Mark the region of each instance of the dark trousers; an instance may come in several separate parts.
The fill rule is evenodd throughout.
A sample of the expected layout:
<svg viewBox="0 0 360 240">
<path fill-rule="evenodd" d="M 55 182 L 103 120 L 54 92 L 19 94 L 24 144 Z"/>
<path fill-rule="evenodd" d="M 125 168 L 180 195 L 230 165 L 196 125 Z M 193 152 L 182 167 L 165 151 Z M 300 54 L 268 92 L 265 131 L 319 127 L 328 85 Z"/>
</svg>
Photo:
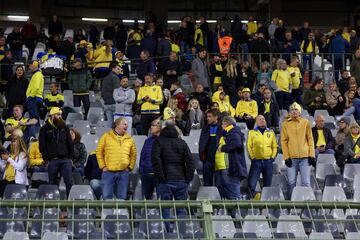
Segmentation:
<svg viewBox="0 0 360 240">
<path fill-rule="evenodd" d="M 40 111 L 39 109 L 41 104 L 42 106 L 43 99 L 38 97 L 29 97 L 26 99 L 26 103 L 29 114 L 30 119 L 34 118 L 38 120 L 39 120 L 40 116 Z"/>
<path fill-rule="evenodd" d="M 334 75 L 336 82 L 339 80 L 339 74 L 340 70 L 343 70 L 344 68 L 344 64 L 343 66 L 344 60 L 345 59 L 341 57 L 339 58 L 334 58 L 334 71 L 335 69 Z"/>
<path fill-rule="evenodd" d="M 144 135 L 148 135 L 148 131 L 151 125 L 151 122 L 159 117 L 159 114 L 141 114 L 141 134 Z"/>
<path fill-rule="evenodd" d="M 141 176 L 142 190 L 142 195 L 144 199 L 152 199 L 152 197 L 153 193 L 157 186 L 158 185 L 156 177 L 155 178 L 154 174 L 144 174 Z"/>
<path fill-rule="evenodd" d="M 89 95 L 87 94 L 85 95 L 74 95 L 73 97 L 73 101 L 74 107 L 80 107 L 81 105 L 81 101 L 83 105 L 84 106 L 85 114 L 85 119 L 87 118 L 87 114 L 89 110 L 90 106 L 90 104 Z"/>
<path fill-rule="evenodd" d="M 254 128 L 255 123 L 255 119 L 253 118 L 246 119 L 242 118 L 239 118 L 240 123 L 241 122 L 245 122 L 247 126 L 248 129 L 251 130 Z"/>
<path fill-rule="evenodd" d="M 204 186 L 214 186 L 215 168 L 215 164 L 214 162 L 204 161 L 203 164 L 203 174 Z"/>
<path fill-rule="evenodd" d="M 251 161 L 251 165 L 248 177 L 248 186 L 251 191 L 253 197 L 255 195 L 255 191 L 257 183 L 260 177 L 261 172 L 262 173 L 263 179 L 263 187 L 271 186 L 272 178 L 273 165 L 272 162 L 274 162 L 270 159 L 266 159 L 268 160 L 253 160 Z"/>
<path fill-rule="evenodd" d="M 63 177 L 66 188 L 67 197 L 73 184 L 72 173 L 72 161 L 69 159 L 52 159 L 54 160 L 50 160 L 48 166 L 49 184 L 54 185 L 58 185 L 58 173 L 60 172 L 61 176 Z"/>
<path fill-rule="evenodd" d="M 4 179 L 0 181 L 0 197 L 2 198 L 5 191 L 7 185 L 10 184 L 15 184 L 15 181 L 8 181 L 5 179 Z"/>
<path fill-rule="evenodd" d="M 289 110 L 290 102 L 290 93 L 282 91 L 277 91 L 279 92 L 275 92 L 275 94 L 276 100 L 279 106 L 279 109 L 282 110 L 282 109 Z"/>
<path fill-rule="evenodd" d="M 302 90 L 300 89 L 293 89 L 291 93 L 292 100 L 293 102 L 297 102 L 298 104 L 302 105 Z"/>
<path fill-rule="evenodd" d="M 180 200 L 186 200 L 187 198 L 188 185 L 185 181 L 179 180 L 167 180 L 169 181 L 162 182 L 158 184 L 158 190 L 159 196 L 161 200 L 173 200 L 171 199 Z M 164 208 L 163 211 L 163 218 L 165 219 L 169 219 L 170 217 L 170 209 L 168 208 Z M 177 216 L 185 216 L 186 214 L 185 209 L 181 208 L 177 208 L 176 211 Z M 170 227 L 170 222 L 164 222 L 166 227 L 168 231 Z"/>
</svg>

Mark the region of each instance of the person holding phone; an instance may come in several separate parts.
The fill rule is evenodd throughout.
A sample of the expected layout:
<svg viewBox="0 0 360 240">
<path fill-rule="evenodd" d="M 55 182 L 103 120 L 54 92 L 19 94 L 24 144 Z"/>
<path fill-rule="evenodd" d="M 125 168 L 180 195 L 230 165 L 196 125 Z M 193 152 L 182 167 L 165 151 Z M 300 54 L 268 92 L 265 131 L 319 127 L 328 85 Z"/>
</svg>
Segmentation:
<svg viewBox="0 0 360 240">
<path fill-rule="evenodd" d="M 27 171 L 27 167 L 28 157 L 26 144 L 22 138 L 17 136 L 13 136 L 11 143 L 11 148 L 10 152 L 4 149 L 0 150 L 1 159 L 0 162 L 0 168 L 2 172 L 4 172 L 3 178 L 0 182 L 0 197 L 3 197 L 7 184 L 15 184 L 28 185 Z"/>
</svg>

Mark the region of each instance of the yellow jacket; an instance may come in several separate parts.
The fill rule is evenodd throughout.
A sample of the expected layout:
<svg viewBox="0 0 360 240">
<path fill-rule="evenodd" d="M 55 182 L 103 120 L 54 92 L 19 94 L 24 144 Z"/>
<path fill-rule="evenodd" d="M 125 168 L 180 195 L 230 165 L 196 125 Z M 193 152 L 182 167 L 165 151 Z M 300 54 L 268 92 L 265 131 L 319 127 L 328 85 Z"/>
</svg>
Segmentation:
<svg viewBox="0 0 360 240">
<path fill-rule="evenodd" d="M 39 70 L 32 75 L 32 76 L 27 89 L 26 93 L 26 97 L 36 97 L 43 98 L 44 81 L 44 77 L 41 71 Z"/>
<path fill-rule="evenodd" d="M 96 152 L 97 161 L 100 169 L 102 169 L 105 167 L 110 171 L 121 171 L 126 169 L 133 170 L 136 160 L 137 153 L 135 143 L 131 136 L 126 133 L 124 136 L 119 136 L 115 134 L 113 130 L 107 132 L 100 138 Z"/>
<path fill-rule="evenodd" d="M 215 171 L 224 170 L 228 168 L 228 163 L 227 154 L 224 152 L 222 152 L 216 151 L 215 156 Z M 217 147 L 221 149 L 222 146 L 225 145 L 225 141 L 224 137 L 221 137 L 219 141 L 219 146 Z"/>
<path fill-rule="evenodd" d="M 111 52 L 108 54 L 106 54 L 105 49 L 106 51 L 106 46 L 101 46 L 97 48 L 94 53 L 93 56 L 95 60 L 95 62 L 101 62 L 95 64 L 95 68 L 108 68 L 110 63 L 113 59 L 112 52 Z"/>
<path fill-rule="evenodd" d="M 283 154 L 284 160 L 291 158 L 301 158 L 314 157 L 315 155 L 314 149 L 314 144 L 313 137 L 309 121 L 306 119 L 300 117 L 297 119 L 293 119 L 291 118 L 285 119 L 282 125 L 281 136 L 281 143 Z"/>
<path fill-rule="evenodd" d="M 276 141 L 276 137 L 273 131 L 268 129 L 265 130 L 263 134 L 257 129 L 255 128 L 254 130 L 250 130 L 248 136 L 247 147 L 250 159 L 252 160 L 256 159 L 263 160 L 272 158 L 275 159 L 277 152 L 278 146 Z"/>
<path fill-rule="evenodd" d="M 140 88 L 137 99 L 138 104 L 141 104 L 141 114 L 160 114 L 160 104 L 162 103 L 163 99 L 163 95 L 161 87 L 156 85 L 148 86 L 144 86 L 140 87 Z M 152 102 L 146 101 L 142 98 L 146 97 L 148 95 Z"/>
<path fill-rule="evenodd" d="M 289 71 L 287 70 L 282 70 L 276 69 L 272 74 L 271 80 L 274 81 L 277 87 L 277 90 L 281 91 L 288 92 L 290 91 L 290 87 L 292 83 L 292 79 Z"/>
<path fill-rule="evenodd" d="M 250 35 L 256 33 L 258 29 L 257 23 L 255 22 L 248 22 L 247 25 L 247 34 Z"/>
<path fill-rule="evenodd" d="M 232 106 L 230 102 L 229 96 L 227 95 L 226 94 L 223 100 L 220 100 L 220 95 L 221 91 L 217 91 L 213 94 L 212 98 L 212 102 L 217 102 L 219 106 L 219 111 L 222 112 L 228 112 L 233 118 L 235 115 L 235 110 Z"/>
<path fill-rule="evenodd" d="M 246 100 L 241 100 L 237 103 L 235 115 L 238 117 L 243 117 L 245 113 L 248 115 L 253 116 L 251 117 L 256 118 L 258 114 L 258 109 L 257 102 L 254 100 L 244 101 Z"/>
<path fill-rule="evenodd" d="M 42 157 L 41 153 L 39 149 L 39 141 L 38 141 L 31 143 L 29 150 L 29 167 L 38 166 L 40 166 L 44 164 L 44 161 Z"/>
<path fill-rule="evenodd" d="M 203 46 L 204 46 L 204 38 L 202 30 L 201 30 L 199 26 L 195 31 L 194 40 L 195 45 L 197 44 Z"/>
</svg>

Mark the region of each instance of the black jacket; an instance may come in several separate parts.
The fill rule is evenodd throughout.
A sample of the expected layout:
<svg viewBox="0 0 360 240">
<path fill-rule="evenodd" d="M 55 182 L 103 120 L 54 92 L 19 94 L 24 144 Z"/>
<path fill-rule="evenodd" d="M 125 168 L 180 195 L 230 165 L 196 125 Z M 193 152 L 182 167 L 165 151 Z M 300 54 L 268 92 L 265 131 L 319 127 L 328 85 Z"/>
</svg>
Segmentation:
<svg viewBox="0 0 360 240">
<path fill-rule="evenodd" d="M 270 113 L 265 113 L 265 101 L 263 100 L 257 102 L 258 104 L 258 112 L 259 116 L 260 114 L 264 116 L 266 120 L 267 124 L 267 125 L 269 128 L 273 128 L 278 127 L 279 123 L 279 107 L 276 101 L 271 100 L 270 107 Z"/>
<path fill-rule="evenodd" d="M 178 180 L 183 180 L 189 183 L 192 179 L 194 175 L 195 166 L 193 157 L 188 146 L 185 141 L 180 138 L 175 126 L 170 125 L 164 128 L 161 132 L 160 136 L 153 143 L 151 159 L 153 166 L 155 175 L 159 181 Z"/>
<path fill-rule="evenodd" d="M 46 162 L 51 160 L 55 158 L 64 159 L 73 159 L 74 155 L 74 147 L 73 142 L 71 138 L 70 132 L 68 127 L 62 128 L 57 128 L 53 125 L 47 120 L 46 124 L 40 129 L 39 140 L 39 148 L 43 158 Z"/>
<path fill-rule="evenodd" d="M 326 145 L 325 149 L 334 149 L 335 141 L 333 137 L 332 136 L 330 129 L 329 129 L 325 127 L 324 126 L 323 131 L 325 139 Z M 316 126 L 312 128 L 312 132 L 314 141 L 315 148 L 318 140 L 318 135 L 317 128 Z"/>
<path fill-rule="evenodd" d="M 149 58 L 149 59 L 140 62 L 139 65 L 137 65 L 136 69 L 137 77 L 143 81 L 146 73 L 151 73 L 156 74 L 156 67 L 154 62 L 153 59 Z"/>
<path fill-rule="evenodd" d="M 204 91 L 205 92 L 200 93 L 196 92 L 192 92 L 189 97 L 189 101 L 190 100 L 194 98 L 198 100 L 200 105 L 201 110 L 205 112 L 207 110 L 211 103 L 211 99 L 208 93 Z"/>
<path fill-rule="evenodd" d="M 171 84 L 176 82 L 178 81 L 178 77 L 182 75 L 182 67 L 180 62 L 176 60 L 177 61 L 170 61 L 170 59 L 166 59 L 168 60 L 164 60 L 161 64 L 161 72 L 164 77 L 164 87 L 168 89 L 170 89 Z M 168 75 L 167 72 L 169 70 L 174 70 L 176 71 L 176 75 Z"/>
<path fill-rule="evenodd" d="M 199 142 L 199 156 L 202 161 L 206 160 L 207 158 L 206 153 L 207 155 L 208 146 L 210 138 L 210 126 L 208 123 L 201 131 Z M 216 134 L 216 140 L 217 144 L 219 143 L 220 139 L 222 136 L 222 128 L 220 124 L 218 124 L 218 126 Z"/>
<path fill-rule="evenodd" d="M 25 106 L 26 100 L 26 92 L 28 85 L 28 81 L 26 78 L 22 78 L 18 79 L 15 74 L 8 82 L 4 91 L 8 106 L 21 105 Z"/>
</svg>

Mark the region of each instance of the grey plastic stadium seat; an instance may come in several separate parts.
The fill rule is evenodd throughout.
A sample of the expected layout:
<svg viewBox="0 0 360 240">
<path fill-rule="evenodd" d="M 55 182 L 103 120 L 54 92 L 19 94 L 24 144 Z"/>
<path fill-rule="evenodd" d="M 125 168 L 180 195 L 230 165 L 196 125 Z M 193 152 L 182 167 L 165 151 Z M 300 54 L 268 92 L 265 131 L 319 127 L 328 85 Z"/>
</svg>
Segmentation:
<svg viewBox="0 0 360 240">
<path fill-rule="evenodd" d="M 337 237 L 341 234 L 340 233 L 336 222 L 330 220 L 334 220 L 334 217 L 330 215 L 313 215 L 312 228 L 313 232 L 325 232 L 330 233 L 334 236 Z"/>
<path fill-rule="evenodd" d="M 261 195 L 261 201 L 278 201 L 285 200 L 284 195 L 280 187 L 278 186 L 274 187 L 263 187 Z M 287 209 L 268 209 L 264 208 L 263 210 L 262 208 L 262 215 L 266 216 L 267 217 L 277 219 L 280 215 L 284 215 L 288 214 L 288 213 Z"/>
<path fill-rule="evenodd" d="M 257 239 L 256 233 L 249 233 L 237 232 L 236 234 L 235 232 L 234 238 L 237 239 Z"/>
<path fill-rule="evenodd" d="M 80 134 L 81 136 L 91 134 L 91 128 L 89 122 L 86 120 L 76 120 L 73 125 L 73 128 L 77 130 Z"/>
<path fill-rule="evenodd" d="M 316 177 L 318 180 L 325 181 L 326 176 L 329 175 L 336 175 L 335 165 L 328 163 L 320 163 L 316 165 Z"/>
<path fill-rule="evenodd" d="M 236 122 L 236 125 L 240 127 L 242 129 L 240 130 L 248 129 L 246 123 L 244 122 Z"/>
<path fill-rule="evenodd" d="M 133 195 L 133 200 L 143 200 L 142 191 L 142 183 L 140 180 L 135 188 Z"/>
<path fill-rule="evenodd" d="M 91 152 L 96 150 L 97 148 L 98 143 L 99 139 L 97 135 L 85 135 L 83 136 L 82 137 L 81 142 L 85 145 L 87 152 Z"/>
<path fill-rule="evenodd" d="M 137 170 L 139 166 L 140 159 L 141 153 L 141 151 L 143 147 L 144 143 L 147 138 L 147 136 L 143 135 L 135 135 L 131 136 L 133 137 L 136 147 L 137 153 L 136 165 L 134 166 L 136 166 L 134 170 Z"/>
<path fill-rule="evenodd" d="M 96 125 L 98 121 L 103 121 L 104 119 L 104 112 L 103 108 L 99 107 L 90 107 L 88 112 L 87 115 L 87 120 L 88 120 L 90 124 L 94 124 Z"/>
<path fill-rule="evenodd" d="M 289 215 L 283 215 L 285 216 L 280 216 L 279 219 L 277 226 L 276 232 L 283 233 L 287 233 L 289 232 L 294 234 L 296 238 L 307 238 L 307 236 L 305 232 L 304 227 L 301 221 L 299 216 Z M 287 221 L 289 220 L 295 220 L 293 221 Z M 281 220 L 285 220 L 286 221 L 281 221 Z"/>
<path fill-rule="evenodd" d="M 277 175 L 273 175 L 272 181 L 271 185 L 272 187 L 277 186 L 281 189 L 282 189 L 283 193 L 285 198 L 288 198 L 289 194 L 289 190 L 288 181 L 285 175 L 281 174 L 275 174 Z"/>
<path fill-rule="evenodd" d="M 218 187 L 210 186 L 200 186 L 197 195 L 196 200 L 221 200 L 221 197 L 219 192 L 217 188 Z"/>
<path fill-rule="evenodd" d="M 68 199 L 71 200 L 80 200 L 78 199 L 85 200 L 92 200 L 96 199 L 96 198 L 90 185 L 73 185 L 71 188 Z"/>
<path fill-rule="evenodd" d="M 74 215 L 73 218 L 77 220 L 84 219 L 83 221 L 76 221 L 68 222 L 67 227 L 67 233 L 70 238 L 74 237 L 74 238 L 78 239 L 82 234 L 87 233 L 91 234 L 92 232 L 96 232 L 96 230 L 94 222 L 92 217 L 91 216 L 81 215 Z"/>
<path fill-rule="evenodd" d="M 151 221 L 145 222 L 143 221 L 139 223 L 139 233 L 140 233 L 146 236 L 155 235 L 160 235 L 165 232 L 166 232 L 164 223 L 163 223 L 159 221 Z M 147 215 L 148 219 L 159 219 L 160 217 L 161 216 L 155 215 Z"/>
<path fill-rule="evenodd" d="M 346 238 L 344 239 L 349 240 L 359 240 L 360 238 L 360 233 L 358 232 L 349 232 L 346 234 Z"/>
<path fill-rule="evenodd" d="M 225 215 L 221 216 L 220 215 L 216 216 L 212 216 L 212 221 L 214 232 L 218 234 L 219 236 L 219 238 L 233 238 L 233 237 L 236 232 L 235 226 L 231 216 Z M 216 221 L 218 219 L 221 221 Z"/>
<path fill-rule="evenodd" d="M 101 138 L 103 134 L 111 130 L 111 127 L 110 129 L 107 125 L 106 127 L 96 127 L 96 134 L 100 140 L 100 138 Z"/>
<path fill-rule="evenodd" d="M 104 108 L 104 107 L 103 103 L 99 101 L 94 101 L 96 102 L 90 102 L 90 107 L 103 108 Z"/>
<path fill-rule="evenodd" d="M 347 199 L 344 191 L 342 187 L 331 186 L 327 186 L 324 188 L 322 201 L 347 201 Z"/>
<path fill-rule="evenodd" d="M 202 186 L 200 178 L 198 174 L 195 174 L 192 180 L 189 184 L 188 191 L 189 197 L 191 200 L 195 200 L 196 198 L 196 196 L 199 190 L 200 186 Z"/>
<path fill-rule="evenodd" d="M 34 183 L 42 182 L 42 184 L 50 183 L 49 182 L 49 177 L 47 172 L 36 172 L 32 174 L 30 182 L 31 183 L 31 187 L 34 187 Z"/>
<path fill-rule="evenodd" d="M 247 216 L 246 216 L 242 226 L 243 230 L 243 232 L 247 232 L 252 233 L 250 232 L 255 232 L 257 237 L 266 238 L 271 238 L 271 230 L 269 226 L 268 222 L 265 216 L 261 216 L 249 215 Z M 251 219 L 252 220 L 258 220 L 256 221 L 246 221 Z"/>
<path fill-rule="evenodd" d="M 28 233 L 24 232 L 6 232 L 3 238 L 3 240 L 29 240 L 29 236 Z"/>
<path fill-rule="evenodd" d="M 196 217 L 194 216 L 192 216 L 191 220 L 190 218 L 189 216 L 178 216 L 178 219 L 189 219 L 185 221 L 178 221 L 178 226 L 180 235 L 184 238 L 187 239 L 199 238 L 203 238 L 204 237 L 203 234 L 199 221 L 196 221 Z"/>
<path fill-rule="evenodd" d="M 331 129 L 331 133 L 334 138 L 335 138 L 336 135 L 338 130 L 336 129 Z"/>
<path fill-rule="evenodd" d="M 98 121 L 96 125 L 96 127 L 109 127 L 109 122 L 104 120 L 102 121 Z"/>
<path fill-rule="evenodd" d="M 89 98 L 90 102 L 95 102 L 96 100 L 96 95 L 94 91 L 89 91 Z"/>
<path fill-rule="evenodd" d="M 316 200 L 313 190 L 311 187 L 297 186 L 296 186 L 293 191 L 291 196 L 291 200 L 294 201 L 307 201 Z"/>
<path fill-rule="evenodd" d="M 4 235 L 5 233 L 9 231 L 12 232 L 25 232 L 25 229 L 24 222 L 16 219 L 16 218 L 20 218 L 19 217 L 23 219 L 26 218 L 26 215 L 21 216 L 17 216 L 10 214 L 5 214 L 1 215 L 1 218 L 6 219 L 14 219 L 10 221 L 0 221 L 0 240 Z"/>
<path fill-rule="evenodd" d="M 335 165 L 336 164 L 336 160 L 334 155 L 332 154 L 320 154 L 318 155 L 317 164 L 331 164 Z"/>
<path fill-rule="evenodd" d="M 66 120 L 66 124 L 72 126 L 76 120 L 83 120 L 83 117 L 81 113 L 69 113 L 67 116 Z"/>
<path fill-rule="evenodd" d="M 330 116 L 327 110 L 315 110 L 314 115 L 315 119 L 317 115 L 321 115 L 325 117 L 326 116 Z"/>
<path fill-rule="evenodd" d="M 27 190 L 25 185 L 15 184 L 10 184 L 6 186 L 5 191 L 3 195 L 3 199 L 11 199 L 16 200 L 16 199 L 20 200 L 24 200 L 28 199 Z"/>
<path fill-rule="evenodd" d="M 360 172 L 358 175 L 357 173 L 354 177 L 353 182 L 353 190 L 357 190 L 355 189 L 360 188 Z"/>
<path fill-rule="evenodd" d="M 191 152 L 191 153 L 196 154 L 200 153 L 199 152 L 199 147 L 198 142 L 199 144 L 199 138 L 197 138 L 194 136 L 183 136 L 182 138 L 187 144 L 188 145 Z"/>
<path fill-rule="evenodd" d="M 128 219 L 128 217 L 123 215 L 107 215 L 104 221 L 104 227 L 103 227 L 105 235 L 108 238 L 125 238 L 125 236 L 129 236 L 132 232 L 130 224 L 128 221 L 114 221 L 114 219 L 124 220 Z"/>
<path fill-rule="evenodd" d="M 315 240 L 322 240 L 322 239 L 326 240 L 330 240 L 334 239 L 331 233 L 322 233 L 314 232 L 310 234 L 309 239 L 312 240 L 312 239 Z"/>
<path fill-rule="evenodd" d="M 350 216 L 346 216 L 346 220 L 354 220 L 352 221 L 347 221 L 345 224 L 345 232 L 348 233 L 353 232 L 360 233 L 360 226 L 358 221 L 360 220 L 360 215 L 348 215 Z"/>
<path fill-rule="evenodd" d="M 356 174 L 360 174 L 360 164 L 345 164 L 344 168 L 344 172 L 343 174 L 344 178 L 349 180 L 352 181 L 353 181 Z"/>
<path fill-rule="evenodd" d="M 31 227 L 30 235 L 32 239 L 39 239 L 44 233 L 49 232 L 55 232 L 59 231 L 59 221 L 55 220 L 45 220 L 48 219 L 56 219 L 59 217 L 58 210 L 56 209 L 52 209 L 54 210 L 53 212 L 45 210 L 43 214 L 40 210 L 35 216 L 34 214 L 33 219 Z"/>
<path fill-rule="evenodd" d="M 64 232 L 47 232 L 43 235 L 42 240 L 68 240 L 68 237 L 66 233 Z"/>
</svg>

